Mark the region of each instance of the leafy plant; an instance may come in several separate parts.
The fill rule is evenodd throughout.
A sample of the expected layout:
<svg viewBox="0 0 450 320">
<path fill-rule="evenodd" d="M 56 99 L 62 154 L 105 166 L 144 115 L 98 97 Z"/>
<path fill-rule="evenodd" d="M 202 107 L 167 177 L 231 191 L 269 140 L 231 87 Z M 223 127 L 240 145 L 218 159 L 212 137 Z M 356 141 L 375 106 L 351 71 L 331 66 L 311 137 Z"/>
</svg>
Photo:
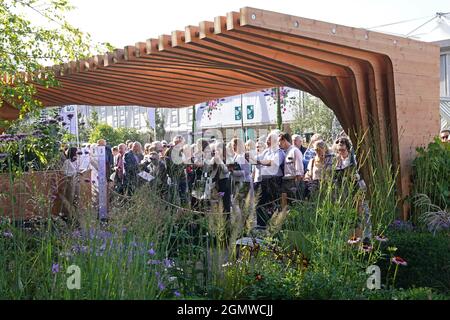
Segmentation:
<svg viewBox="0 0 450 320">
<path fill-rule="evenodd" d="M 444 230 L 450 230 L 450 213 L 446 210 L 442 209 L 436 205 L 432 204 L 428 196 L 420 194 L 413 197 L 414 202 L 413 202 L 415 206 L 421 209 L 422 213 L 419 217 L 419 222 L 423 223 L 427 228 L 431 232 L 435 233 Z"/>
<path fill-rule="evenodd" d="M 389 228 L 386 234 L 389 240 L 389 247 L 385 247 L 383 251 L 394 245 L 397 249 L 395 254 L 404 258 L 407 262 L 407 266 L 401 269 L 397 275 L 396 286 L 405 289 L 415 287 L 429 287 L 448 294 L 450 289 L 450 237 L 448 233 L 440 232 L 435 235 L 426 231 L 414 231 Z M 389 265 L 387 260 L 380 260 L 379 264 L 382 269 L 382 275 L 386 275 Z"/>
<path fill-rule="evenodd" d="M 295 118 L 293 124 L 292 124 L 294 132 L 305 133 L 311 132 L 316 133 L 320 133 L 326 141 L 332 140 L 342 129 L 332 110 L 325 105 L 320 99 L 305 93 L 303 101 L 296 102 L 298 111 L 295 114 Z"/>
<path fill-rule="evenodd" d="M 443 209 L 445 211 L 450 205 L 450 143 L 442 143 L 439 138 L 435 138 L 434 142 L 430 143 L 427 148 L 418 148 L 417 150 L 418 154 L 413 163 L 413 194 L 423 194 L 427 195 L 433 205 Z M 414 219 L 417 220 L 420 215 L 428 210 L 422 206 L 414 206 L 415 214 Z"/>
<path fill-rule="evenodd" d="M 0 152 L 9 156 L 11 167 L 9 170 L 7 159 L 0 160 L 0 172 L 12 171 L 14 173 L 22 172 L 32 170 L 42 170 L 56 168 L 60 165 L 61 155 L 60 149 L 65 131 L 57 120 L 53 118 L 39 120 L 35 117 L 28 116 L 25 120 L 17 121 L 7 130 L 6 134 L 0 135 Z"/>
</svg>

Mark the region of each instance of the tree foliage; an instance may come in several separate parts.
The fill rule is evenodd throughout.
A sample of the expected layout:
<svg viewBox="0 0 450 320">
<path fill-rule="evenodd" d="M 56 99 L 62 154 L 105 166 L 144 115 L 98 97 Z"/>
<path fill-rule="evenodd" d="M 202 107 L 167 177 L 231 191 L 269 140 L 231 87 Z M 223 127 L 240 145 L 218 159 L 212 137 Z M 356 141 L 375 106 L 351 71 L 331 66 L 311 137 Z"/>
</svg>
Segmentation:
<svg viewBox="0 0 450 320">
<path fill-rule="evenodd" d="M 121 143 L 124 143 L 128 140 L 134 141 L 138 141 L 144 144 L 150 142 L 151 142 L 151 134 L 139 132 L 136 128 L 121 128 L 115 129 L 111 126 L 107 124 L 99 124 L 94 127 L 89 137 L 89 142 L 96 143 L 100 139 L 105 139 L 108 145 L 112 146 L 116 146 Z"/>
<path fill-rule="evenodd" d="M 67 0 L 0 0 L 0 106 L 2 106 L 5 102 L 20 110 L 20 119 L 28 112 L 37 110 L 43 105 L 36 97 L 36 83 L 45 87 L 57 86 L 58 82 L 53 72 L 43 66 L 57 65 L 89 56 L 91 49 L 98 51 L 111 48 L 109 44 L 93 46 L 89 35 L 82 32 L 67 22 L 65 15 L 72 7 Z M 11 124 L 3 122 L 2 128 Z"/>
<path fill-rule="evenodd" d="M 156 139 L 163 139 L 165 136 L 165 131 L 164 124 L 165 126 L 164 116 L 160 109 L 156 109 L 155 112 L 155 125 Z"/>
<path fill-rule="evenodd" d="M 304 134 L 305 133 L 320 133 L 326 140 L 330 140 L 342 130 L 342 129 L 335 116 L 332 110 L 327 107 L 320 99 L 305 93 L 303 102 L 298 109 L 299 110 L 295 115 L 293 126 L 294 131 Z"/>
</svg>

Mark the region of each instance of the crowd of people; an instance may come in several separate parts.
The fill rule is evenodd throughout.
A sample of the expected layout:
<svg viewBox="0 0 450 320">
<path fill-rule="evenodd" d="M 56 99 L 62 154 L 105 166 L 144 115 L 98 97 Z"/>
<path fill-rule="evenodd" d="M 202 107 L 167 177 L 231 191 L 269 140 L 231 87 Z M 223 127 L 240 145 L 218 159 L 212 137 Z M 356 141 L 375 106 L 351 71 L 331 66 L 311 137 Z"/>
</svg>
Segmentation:
<svg viewBox="0 0 450 320">
<path fill-rule="evenodd" d="M 308 147 L 303 146 L 303 138 L 299 136 L 273 130 L 266 137 L 262 137 L 255 141 L 249 140 L 244 143 L 240 138 L 234 138 L 227 143 L 217 139 L 199 139 L 195 144 L 188 144 L 182 136 L 176 136 L 171 142 L 157 141 L 143 145 L 137 141 L 127 141 L 111 148 L 104 140 L 98 140 L 97 145 L 106 145 L 106 170 L 110 185 L 116 193 L 127 196 L 133 195 L 137 188 L 146 184 L 153 187 L 161 198 L 173 204 L 199 211 L 208 211 L 212 203 L 219 203 L 225 213 L 237 208 L 243 209 L 247 197 L 252 197 L 256 200 L 257 215 L 256 224 L 258 228 L 265 228 L 274 211 L 279 208 L 281 194 L 285 192 L 289 200 L 310 198 L 318 188 L 320 182 L 329 171 L 343 172 L 348 168 L 357 166 L 349 138 L 345 136 L 339 137 L 331 149 L 318 133 L 312 136 Z M 72 175 L 79 169 L 87 166 L 82 164 L 92 145 L 85 144 L 80 151 L 73 147 L 67 151 L 70 155 L 64 166 L 68 175 Z M 77 162 L 78 169 L 74 167 Z"/>
</svg>

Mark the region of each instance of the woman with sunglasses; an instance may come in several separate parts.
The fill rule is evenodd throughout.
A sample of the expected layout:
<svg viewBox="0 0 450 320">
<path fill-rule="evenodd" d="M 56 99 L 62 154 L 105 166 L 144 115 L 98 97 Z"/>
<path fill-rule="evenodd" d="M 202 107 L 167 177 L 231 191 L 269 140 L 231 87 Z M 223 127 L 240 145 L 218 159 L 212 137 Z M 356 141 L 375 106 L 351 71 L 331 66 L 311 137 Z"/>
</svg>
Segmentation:
<svg viewBox="0 0 450 320">
<path fill-rule="evenodd" d="M 307 172 L 305 175 L 305 192 L 304 197 L 309 198 L 318 188 L 320 182 L 324 177 L 330 170 L 332 166 L 332 156 L 326 143 L 321 140 L 319 140 L 314 143 L 313 148 L 315 152 L 316 156 L 310 160 L 307 168 Z"/>
<path fill-rule="evenodd" d="M 368 204 L 364 197 L 366 189 L 365 183 L 358 173 L 356 160 L 349 139 L 345 137 L 340 137 L 335 142 L 334 148 L 336 149 L 336 154 L 334 166 L 335 171 L 334 173 L 336 186 L 339 187 L 336 191 L 340 190 L 349 196 L 347 188 L 352 185 L 353 180 L 356 184 L 352 193 L 354 196 L 358 190 L 362 192 L 362 196 L 358 203 L 358 210 L 360 217 L 354 232 L 353 236 L 362 238 L 364 243 L 369 243 L 371 235 L 371 228 L 370 213 Z M 346 178 L 348 179 L 349 183 L 345 183 Z M 352 180 L 353 173 L 354 175 Z"/>
</svg>

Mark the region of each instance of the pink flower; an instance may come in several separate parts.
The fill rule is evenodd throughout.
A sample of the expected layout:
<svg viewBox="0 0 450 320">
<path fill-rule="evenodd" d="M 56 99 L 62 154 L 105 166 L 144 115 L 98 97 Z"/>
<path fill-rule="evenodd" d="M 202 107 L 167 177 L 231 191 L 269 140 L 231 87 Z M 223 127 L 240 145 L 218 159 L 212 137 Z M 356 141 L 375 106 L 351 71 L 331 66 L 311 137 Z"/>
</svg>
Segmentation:
<svg viewBox="0 0 450 320">
<path fill-rule="evenodd" d="M 407 266 L 407 262 L 402 258 L 398 256 L 395 256 L 390 260 L 397 265 Z"/>
<path fill-rule="evenodd" d="M 380 236 L 375 236 L 375 239 L 380 242 L 387 242 L 388 240 L 388 238 L 382 235 L 378 235 Z"/>
<path fill-rule="evenodd" d="M 374 248 L 370 245 L 363 245 L 362 248 L 363 251 L 367 253 L 370 253 L 373 249 Z"/>
<path fill-rule="evenodd" d="M 359 242 L 360 242 L 361 239 L 359 237 L 355 237 L 355 236 L 351 238 L 348 240 L 349 245 L 350 244 L 355 244 Z"/>
</svg>

